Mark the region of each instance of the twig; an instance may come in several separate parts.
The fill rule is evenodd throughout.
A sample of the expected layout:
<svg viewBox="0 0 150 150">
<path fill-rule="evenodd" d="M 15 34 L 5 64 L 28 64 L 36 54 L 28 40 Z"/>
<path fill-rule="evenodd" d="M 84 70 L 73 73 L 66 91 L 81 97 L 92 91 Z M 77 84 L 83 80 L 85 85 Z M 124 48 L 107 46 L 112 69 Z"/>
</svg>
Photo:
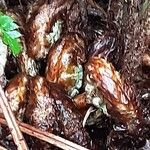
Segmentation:
<svg viewBox="0 0 150 150">
<path fill-rule="evenodd" d="M 87 111 L 84 117 L 83 121 L 82 126 L 85 127 L 87 120 L 90 115 L 94 110 L 95 109 L 91 106 Z"/>
<path fill-rule="evenodd" d="M 0 150 L 7 150 L 7 149 L 1 146 L 0 145 Z"/>
<path fill-rule="evenodd" d="M 17 122 L 19 126 L 21 131 L 27 134 L 35 137 L 49 143 L 58 147 L 64 150 L 89 150 L 79 145 L 65 139 L 60 137 L 48 132 L 44 132 L 30 125 L 23 123 L 19 121 L 17 121 Z M 4 118 L 0 116 L 0 123 L 7 125 L 5 120 Z"/>
<path fill-rule="evenodd" d="M 26 143 L 19 128 L 17 124 L 14 116 L 11 109 L 7 99 L 1 86 L 0 84 L 0 105 L 4 115 L 7 122 L 7 124 L 9 128 L 15 143 L 17 146 L 18 150 L 28 150 Z"/>
</svg>

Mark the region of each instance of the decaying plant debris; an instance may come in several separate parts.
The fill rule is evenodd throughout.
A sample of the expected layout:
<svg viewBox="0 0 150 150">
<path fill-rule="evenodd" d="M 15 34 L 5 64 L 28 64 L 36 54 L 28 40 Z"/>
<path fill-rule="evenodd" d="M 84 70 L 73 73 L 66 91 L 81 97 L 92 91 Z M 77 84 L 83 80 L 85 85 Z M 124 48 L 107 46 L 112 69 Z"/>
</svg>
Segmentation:
<svg viewBox="0 0 150 150">
<path fill-rule="evenodd" d="M 0 6 L 1 12 L 0 19 L 6 18 L 4 22 L 0 21 L 0 85 L 6 96 L 0 98 L 8 101 L 12 111 L 18 122 L 17 127 L 20 126 L 21 131 L 25 133 L 23 142 L 26 142 L 29 149 L 79 149 L 83 147 L 89 149 L 128 150 L 132 149 L 146 150 L 150 149 L 150 47 L 150 4 L 149 0 L 53 0 L 20 0 L 16 1 L 10 0 L 0 0 Z M 8 128 L 1 113 L 0 121 L 1 125 L 0 140 L 0 145 L 8 149 L 13 150 L 17 149 L 15 143 L 17 143 Z M 60 138 L 60 141 L 56 139 L 49 140 L 54 134 Z M 8 119 L 12 116 L 11 111 L 8 115 Z M 50 137 L 45 135 L 50 132 Z M 4 113 L 5 119 L 7 113 Z M 72 142 L 76 144 L 72 146 Z"/>
</svg>

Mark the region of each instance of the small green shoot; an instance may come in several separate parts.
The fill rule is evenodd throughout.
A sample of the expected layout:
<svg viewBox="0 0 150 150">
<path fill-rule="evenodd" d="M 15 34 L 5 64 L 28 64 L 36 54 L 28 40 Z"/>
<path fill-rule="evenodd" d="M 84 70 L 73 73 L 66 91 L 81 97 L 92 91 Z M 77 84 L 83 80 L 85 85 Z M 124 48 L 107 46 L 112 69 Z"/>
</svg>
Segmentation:
<svg viewBox="0 0 150 150">
<path fill-rule="evenodd" d="M 19 29 L 19 27 L 10 16 L 6 15 L 1 12 L 0 13 L 0 36 L 4 44 L 5 44 L 10 48 L 11 52 L 14 56 L 16 56 L 20 54 L 22 50 L 22 46 L 20 40 L 21 35 L 20 32 L 16 29 Z"/>
</svg>

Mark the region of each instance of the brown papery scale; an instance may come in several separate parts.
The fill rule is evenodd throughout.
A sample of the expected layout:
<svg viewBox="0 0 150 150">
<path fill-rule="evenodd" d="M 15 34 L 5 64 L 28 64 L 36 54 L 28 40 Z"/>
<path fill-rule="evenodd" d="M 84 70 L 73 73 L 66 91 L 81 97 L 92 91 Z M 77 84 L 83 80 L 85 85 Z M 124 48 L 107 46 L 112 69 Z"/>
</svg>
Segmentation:
<svg viewBox="0 0 150 150">
<path fill-rule="evenodd" d="M 29 83 L 30 90 L 28 94 L 28 100 L 29 102 L 27 106 L 26 117 L 28 123 L 44 131 L 47 131 L 63 137 L 74 142 L 91 149 L 95 149 L 95 143 L 91 144 L 91 140 L 88 134 L 84 128 L 82 126 L 82 117 L 71 101 L 69 97 L 65 94 L 64 90 L 60 88 L 59 84 L 48 83 L 45 78 L 38 76 L 35 77 L 31 79 L 30 80 L 30 85 Z M 40 147 L 44 150 L 47 146 L 47 149 L 51 148 L 51 145 L 36 140 L 33 142 L 35 142 L 33 146 L 36 148 L 35 146 Z"/>
<path fill-rule="evenodd" d="M 26 27 L 28 32 L 27 43 L 27 47 L 28 55 L 34 59 L 45 58 L 48 53 L 49 49 L 49 48 L 59 37 L 58 33 L 56 32 L 61 32 L 58 26 L 60 25 L 57 25 L 62 23 L 58 23 L 60 18 L 60 22 L 61 22 L 61 17 L 60 17 L 63 12 L 68 10 L 71 6 L 74 0 L 55 0 L 53 1 L 45 1 L 44 4 L 37 5 L 35 9 L 32 10 L 34 11 L 30 13 L 32 14 L 31 17 L 29 19 Z"/>
<path fill-rule="evenodd" d="M 98 93 L 103 97 L 104 104 L 105 102 L 108 110 L 108 113 L 117 121 L 122 123 L 127 126 L 128 130 L 131 132 L 135 131 L 135 130 L 139 123 L 139 108 L 136 102 L 136 97 L 135 99 L 134 91 L 130 85 L 129 83 L 125 82 L 125 81 L 110 63 L 109 63 L 104 59 L 97 57 L 92 57 L 88 62 L 85 68 L 86 68 L 86 73 L 89 79 L 86 81 L 90 84 L 94 85 L 94 87 L 98 89 Z"/>
<path fill-rule="evenodd" d="M 17 58 L 20 71 L 25 74 L 32 76 L 35 76 L 38 72 L 39 71 L 38 66 L 33 59 L 28 56 L 26 52 L 22 52 Z"/>
<path fill-rule="evenodd" d="M 83 39 L 78 34 L 72 33 L 68 33 L 68 34 L 63 36 L 61 40 L 56 43 L 54 47 L 53 46 L 51 50 L 49 53 L 48 57 L 48 61 L 46 71 L 46 78 L 48 81 L 58 83 L 62 85 L 71 97 L 77 94 L 82 85 L 83 73 L 83 68 L 82 66 L 85 61 L 85 44 Z"/>
<path fill-rule="evenodd" d="M 117 70 L 121 69 L 122 62 L 124 51 L 124 37 L 118 27 L 115 23 L 110 23 L 106 21 L 102 22 L 100 21 L 101 19 L 96 16 L 89 16 L 94 19 L 90 22 L 91 34 L 93 37 L 93 38 L 88 47 L 88 52 L 87 54 L 88 58 L 100 55 L 102 57 L 106 59 L 107 57 L 108 62 L 111 62 Z"/>
<path fill-rule="evenodd" d="M 8 99 L 9 102 L 12 110 L 13 111 L 15 116 L 18 120 L 22 120 L 24 116 L 24 114 L 26 107 L 27 100 L 26 97 L 27 85 L 28 81 L 28 77 L 26 75 L 22 74 L 19 74 L 17 75 L 12 79 L 10 81 L 6 86 L 5 90 L 5 94 Z"/>
</svg>

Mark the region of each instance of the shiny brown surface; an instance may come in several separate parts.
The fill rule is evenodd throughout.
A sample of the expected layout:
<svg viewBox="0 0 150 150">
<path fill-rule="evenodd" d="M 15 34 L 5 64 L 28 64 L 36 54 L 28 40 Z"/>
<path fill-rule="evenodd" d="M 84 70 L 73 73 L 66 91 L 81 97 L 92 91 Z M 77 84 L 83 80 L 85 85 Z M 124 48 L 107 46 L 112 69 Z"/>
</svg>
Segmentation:
<svg viewBox="0 0 150 150">
<path fill-rule="evenodd" d="M 88 56 L 89 58 L 94 56 L 98 56 L 106 59 L 113 64 L 116 69 L 119 70 L 121 68 L 123 55 L 124 51 L 124 38 L 125 37 L 121 36 L 120 30 L 119 32 L 116 24 L 111 24 L 107 23 L 106 22 L 107 26 L 102 25 L 97 21 L 99 23 L 97 28 L 94 29 L 96 33 L 95 34 L 94 42 L 90 43 L 89 48 Z M 95 18 L 96 20 L 96 17 Z"/>
<path fill-rule="evenodd" d="M 28 56 L 26 52 L 23 52 L 17 57 L 19 68 L 20 69 L 22 73 L 32 76 L 34 76 L 38 73 L 39 69 L 38 71 L 38 66 L 33 59 Z"/>
<path fill-rule="evenodd" d="M 28 80 L 27 76 L 23 74 L 19 74 L 17 75 L 12 79 L 10 81 L 7 85 L 5 91 L 6 96 L 8 99 L 13 112 L 14 112 L 16 118 L 19 118 L 17 119 L 22 120 L 24 115 L 24 112 L 26 108 L 27 99 L 26 98 L 26 94 L 27 88 L 26 88 Z"/>
<path fill-rule="evenodd" d="M 83 109 L 88 107 L 88 102 L 86 94 L 88 93 L 85 92 L 81 94 L 80 94 L 75 97 L 74 98 L 73 100 L 75 104 L 79 109 Z"/>
<path fill-rule="evenodd" d="M 63 36 L 61 40 L 53 47 L 49 53 L 48 58 L 48 60 L 46 72 L 46 79 L 51 82 L 58 83 L 65 87 L 66 92 L 67 91 L 69 91 L 73 88 L 77 89 L 78 90 L 82 85 L 83 84 L 77 82 L 82 82 L 82 75 L 81 77 L 78 77 L 80 72 L 83 73 L 82 66 L 85 60 L 85 51 L 84 53 L 85 48 L 85 44 L 83 39 L 77 34 L 68 34 L 64 36 Z M 81 81 L 78 81 L 79 79 L 80 78 Z M 78 72 L 79 69 L 79 74 Z M 77 84 L 82 84 L 80 85 Z"/>
<path fill-rule="evenodd" d="M 91 143 L 91 140 L 88 134 L 84 128 L 82 126 L 82 117 L 71 101 L 68 97 L 68 96 L 64 94 L 63 90 L 61 90 L 57 84 L 48 83 L 44 78 L 37 76 L 36 77 L 31 79 L 30 82 L 30 90 L 28 94 L 28 99 L 29 103 L 27 107 L 26 116 L 27 119 L 29 123 L 36 127 L 45 131 L 48 131 L 64 137 L 72 141 L 88 148 L 90 148 L 94 149 L 94 143 L 91 147 L 90 141 Z"/>
<path fill-rule="evenodd" d="M 45 58 L 49 50 L 49 48 L 51 45 L 51 43 L 48 43 L 47 38 L 46 40 L 46 35 L 48 35 L 51 30 L 52 27 L 54 22 L 58 15 L 59 14 L 61 14 L 66 10 L 70 8 L 73 1 L 73 0 L 70 1 L 66 0 L 57 0 L 59 1 L 54 0 L 56 1 L 51 1 L 47 3 L 47 2 L 41 5 L 38 5 L 38 9 L 34 10 L 36 11 L 31 12 L 32 16 L 29 20 L 27 25 L 28 31 L 27 44 L 28 42 L 27 49 L 29 56 L 36 59 L 41 58 Z"/>
<path fill-rule="evenodd" d="M 136 124 L 138 124 L 138 109 L 136 100 L 133 89 L 132 88 L 129 83 L 124 82 L 123 78 L 121 78 L 120 74 L 116 71 L 115 70 L 113 66 L 104 59 L 96 57 L 92 57 L 94 58 L 91 58 L 86 66 L 86 71 L 91 81 L 91 85 L 92 84 L 98 89 L 100 94 L 102 95 L 105 104 L 106 102 L 108 110 L 108 111 L 111 115 L 113 117 L 120 122 L 120 121 L 125 124 L 128 125 L 129 130 L 132 131 L 134 127 L 134 122 L 136 126 Z M 131 126 L 131 130 L 130 128 Z"/>
<path fill-rule="evenodd" d="M 150 149 L 150 84 L 149 54 L 150 48 L 150 28 L 149 20 L 150 4 L 149 0 L 59 0 L 6 0 L 6 4 L 0 5 L 1 8 L 9 7 L 6 11 L 14 17 L 20 27 L 20 30 L 23 36 L 21 40 L 24 45 L 24 51 L 19 57 L 15 58 L 8 54 L 4 74 L 0 79 L 0 83 L 5 89 L 5 85 L 11 86 L 10 96 L 13 101 L 13 105 L 16 104 L 15 93 L 18 101 L 17 89 L 23 93 L 23 85 L 16 87 L 14 82 L 9 81 L 19 73 L 23 73 L 33 76 L 38 75 L 43 76 L 34 78 L 30 77 L 30 82 L 27 87 L 25 95 L 28 95 L 29 105 L 26 112 L 26 121 L 31 124 L 43 130 L 49 131 L 76 142 L 82 145 L 90 141 L 89 137 L 82 143 L 78 137 L 81 130 L 81 140 L 87 135 L 87 131 L 80 126 L 83 122 L 91 138 L 101 145 L 96 149 L 117 150 L 127 150 Z M 27 142 L 32 149 L 57 149 L 36 139 L 29 137 Z M 3 145 L 10 150 L 15 148 L 9 145 L 14 142 L 6 137 L 10 134 L 6 129 L 4 134 L 0 134 L 0 145 Z M 73 97 L 73 101 L 79 109 L 81 115 L 77 115 L 79 110 L 72 104 L 71 100 L 66 94 Z M 14 114 L 19 114 L 22 109 L 22 104 Z M 15 12 L 19 10 L 21 13 L 21 17 Z M 50 84 L 42 77 L 46 77 Z M 89 111 L 88 107 L 93 108 Z M 76 123 L 77 119 L 80 123 Z M 42 78 L 41 83 L 39 78 Z M 74 131 L 79 129 L 79 132 Z M 45 70 L 47 63 L 47 70 Z"/>
</svg>

